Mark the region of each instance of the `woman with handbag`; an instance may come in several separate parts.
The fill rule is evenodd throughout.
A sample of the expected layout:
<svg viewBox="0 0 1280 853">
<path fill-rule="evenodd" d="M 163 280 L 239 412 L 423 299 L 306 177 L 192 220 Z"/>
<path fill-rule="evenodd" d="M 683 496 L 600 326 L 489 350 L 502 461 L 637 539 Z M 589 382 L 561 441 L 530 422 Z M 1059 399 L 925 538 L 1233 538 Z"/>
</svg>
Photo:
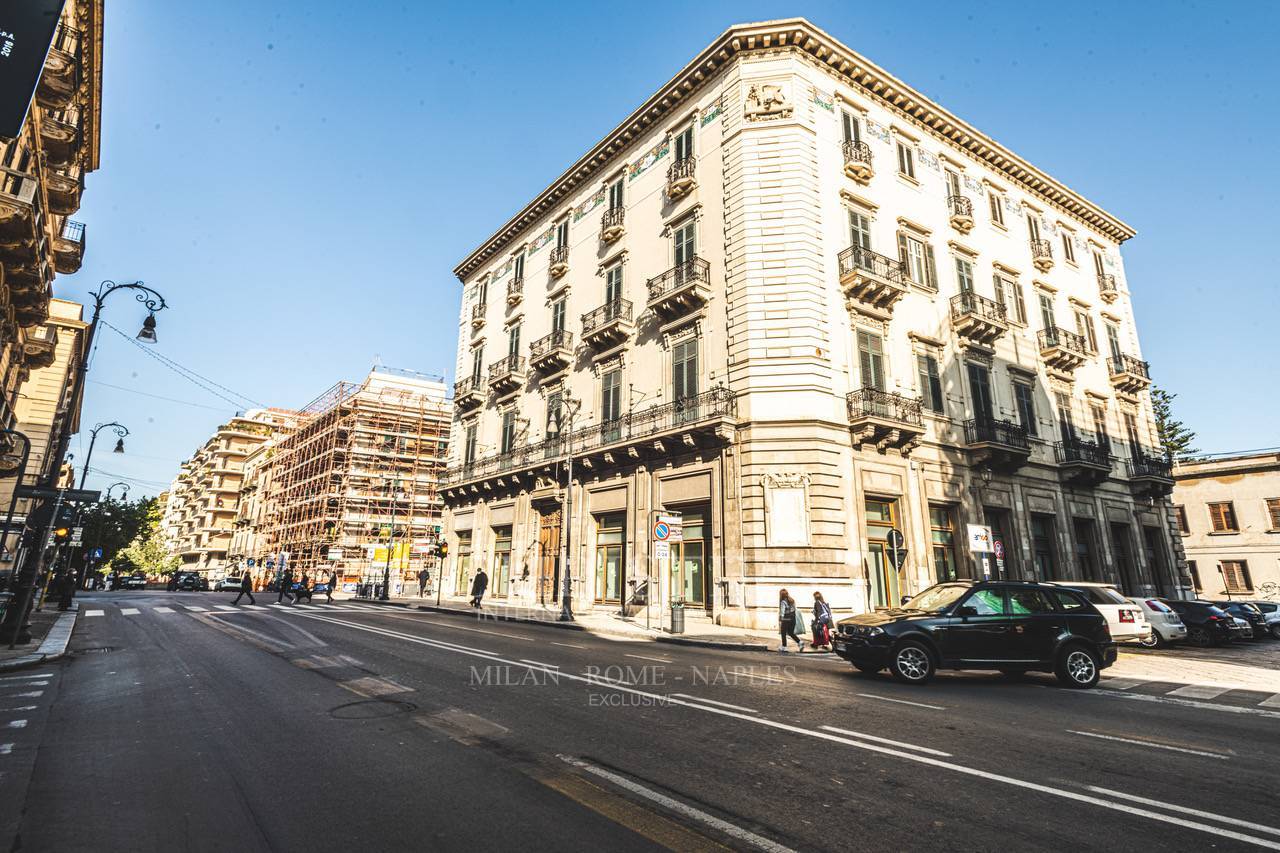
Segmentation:
<svg viewBox="0 0 1280 853">
<path fill-rule="evenodd" d="M 779 651 L 785 653 L 787 637 L 791 637 L 796 642 L 799 652 L 803 652 L 805 643 L 797 634 L 797 629 L 802 632 L 804 628 L 802 618 L 794 600 L 785 589 L 781 589 L 780 593 L 779 616 L 780 623 L 781 645 Z"/>
<path fill-rule="evenodd" d="M 831 632 L 833 625 L 832 613 L 821 592 L 815 591 L 814 596 L 812 631 L 813 631 L 813 647 L 831 650 Z"/>
</svg>

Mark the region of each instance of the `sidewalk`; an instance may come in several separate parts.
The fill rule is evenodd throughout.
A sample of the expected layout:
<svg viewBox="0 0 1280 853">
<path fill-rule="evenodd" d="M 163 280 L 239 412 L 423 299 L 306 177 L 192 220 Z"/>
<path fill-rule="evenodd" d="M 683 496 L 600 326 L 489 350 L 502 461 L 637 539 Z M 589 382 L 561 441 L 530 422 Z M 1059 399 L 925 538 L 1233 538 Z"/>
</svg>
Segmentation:
<svg viewBox="0 0 1280 853">
<path fill-rule="evenodd" d="M 748 651 L 761 651 L 777 647 L 777 636 L 771 632 L 720 626 L 701 620 L 687 620 L 685 633 L 673 635 L 655 622 L 647 629 L 643 616 L 632 618 L 598 611 L 575 613 L 573 623 L 559 622 L 560 605 L 524 607 L 486 601 L 479 611 L 458 599 L 442 598 L 438 607 L 434 596 L 392 597 L 388 602 L 362 598 L 352 599 L 361 602 L 413 608 L 477 618 L 486 618 L 532 624 L 541 624 L 559 629 L 583 631 L 596 635 L 613 638 Z"/>
<path fill-rule="evenodd" d="M 0 645 L 0 672 L 17 670 L 62 657 L 65 653 L 77 616 L 79 603 L 75 602 L 66 612 L 58 612 L 55 607 L 31 613 L 31 627 L 32 639 L 30 643 L 17 646 L 12 650 Z"/>
</svg>

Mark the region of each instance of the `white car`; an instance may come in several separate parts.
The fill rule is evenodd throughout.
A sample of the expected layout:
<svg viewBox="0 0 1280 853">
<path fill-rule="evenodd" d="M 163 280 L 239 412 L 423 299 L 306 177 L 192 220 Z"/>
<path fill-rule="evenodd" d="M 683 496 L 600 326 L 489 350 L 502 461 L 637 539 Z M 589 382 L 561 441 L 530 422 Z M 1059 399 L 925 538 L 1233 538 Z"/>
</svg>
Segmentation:
<svg viewBox="0 0 1280 853">
<path fill-rule="evenodd" d="M 1075 590 L 1085 596 L 1106 619 L 1113 640 L 1117 643 L 1137 643 L 1150 634 L 1152 630 L 1143 609 L 1126 598 L 1112 585 L 1098 582 L 1052 581 L 1053 584 Z"/>
<path fill-rule="evenodd" d="M 1140 607 L 1152 629 L 1150 636 L 1140 639 L 1141 646 L 1152 648 L 1160 648 L 1172 642 L 1181 641 L 1186 638 L 1188 631 L 1179 614 L 1159 599 L 1132 597 L 1128 600 Z"/>
<path fill-rule="evenodd" d="M 1271 635 L 1275 639 L 1280 640 L 1280 603 L 1273 601 L 1255 600 L 1250 602 L 1261 610 L 1265 618 L 1268 629 Z"/>
</svg>

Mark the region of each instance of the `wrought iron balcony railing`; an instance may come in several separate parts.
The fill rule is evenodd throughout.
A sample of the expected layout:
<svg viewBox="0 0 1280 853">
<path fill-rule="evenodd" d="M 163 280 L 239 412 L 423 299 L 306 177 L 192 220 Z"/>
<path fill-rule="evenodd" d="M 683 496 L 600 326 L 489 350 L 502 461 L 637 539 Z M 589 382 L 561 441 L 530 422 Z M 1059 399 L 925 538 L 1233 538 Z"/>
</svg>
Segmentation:
<svg viewBox="0 0 1280 853">
<path fill-rule="evenodd" d="M 1030 445 L 1028 433 L 1025 427 L 1019 424 L 1004 420 L 992 418 L 980 418 L 966 421 L 965 426 L 967 444 L 994 444 L 1029 451 Z"/>
<path fill-rule="evenodd" d="M 1108 364 L 1111 375 L 1132 374 L 1149 380 L 1149 362 L 1124 354 L 1113 356 L 1108 359 Z"/>
<path fill-rule="evenodd" d="M 592 333 L 609 323 L 618 320 L 631 322 L 633 307 L 631 301 L 624 299 L 618 299 L 607 303 L 581 316 L 582 328 L 584 336 Z"/>
<path fill-rule="evenodd" d="M 661 298 L 687 285 L 698 283 L 709 284 L 709 263 L 702 258 L 694 257 L 647 281 L 647 288 L 650 301 Z"/>
<path fill-rule="evenodd" d="M 479 392 L 477 377 L 469 376 L 455 382 L 454 389 L 454 394 L 455 400 L 467 397 L 471 395 Z"/>
<path fill-rule="evenodd" d="M 441 484 L 448 486 L 531 467 L 572 452 L 575 456 L 605 449 L 614 444 L 625 444 L 688 428 L 694 425 L 734 416 L 736 412 L 736 399 L 728 389 L 719 387 L 698 395 L 680 399 L 606 422 L 579 429 L 571 433 L 555 435 L 542 441 L 522 446 L 448 470 Z"/>
<path fill-rule="evenodd" d="M 614 228 L 619 228 L 624 225 L 625 217 L 625 207 L 608 208 L 602 215 L 601 220 L 601 228 L 602 232 Z"/>
<path fill-rule="evenodd" d="M 913 398 L 869 387 L 865 387 L 847 394 L 847 410 L 850 421 L 854 422 L 867 417 L 872 417 L 918 427 L 923 427 L 921 400 L 917 398 Z"/>
<path fill-rule="evenodd" d="M 958 318 L 972 315 L 986 321 L 1002 323 L 1006 321 L 1006 310 L 1004 306 L 997 302 L 971 291 L 965 291 L 951 298 L 951 312 L 953 317 Z"/>
<path fill-rule="evenodd" d="M 1051 241 L 1042 239 L 1040 240 L 1031 239 L 1030 244 L 1033 260 L 1038 263 L 1052 263 L 1053 258 Z"/>
<path fill-rule="evenodd" d="M 863 247 L 854 245 L 840 252 L 838 256 L 839 272 L 842 279 L 853 272 L 862 272 L 897 285 L 904 286 L 902 265 L 898 260 L 881 255 Z"/>
<path fill-rule="evenodd" d="M 550 265 L 556 265 L 565 264 L 568 262 L 569 248 L 566 244 L 565 246 L 557 246 L 552 249 L 550 255 Z"/>
<path fill-rule="evenodd" d="M 1099 291 L 1102 297 L 1109 300 L 1118 295 L 1118 289 L 1116 283 L 1116 277 L 1112 274 L 1098 273 L 1097 276 Z"/>
<path fill-rule="evenodd" d="M 972 219 L 973 213 L 972 201 L 963 195 L 949 195 L 947 201 L 949 215 L 953 217 L 964 217 Z"/>
<path fill-rule="evenodd" d="M 1056 454 L 1059 463 L 1072 464 L 1083 464 L 1110 467 L 1112 463 L 1109 442 L 1085 439 L 1077 436 L 1071 439 L 1060 442 L 1056 445 Z"/>
<path fill-rule="evenodd" d="M 572 334 L 564 330 L 556 330 L 534 341 L 531 345 L 531 358 L 536 361 L 547 357 L 559 350 L 570 350 L 572 346 Z"/>
<path fill-rule="evenodd" d="M 667 172 L 667 180 L 668 184 L 673 184 L 694 179 L 696 170 L 696 160 L 691 156 L 676 160 L 670 165 Z"/>
<path fill-rule="evenodd" d="M 1172 461 L 1165 457 L 1151 453 L 1142 448 L 1134 448 L 1129 461 L 1130 477 L 1135 478 L 1151 478 L 1165 480 L 1173 480 Z"/>
<path fill-rule="evenodd" d="M 523 357 L 513 354 L 492 363 L 489 368 L 489 378 L 491 382 L 497 379 L 511 375 L 523 373 L 525 361 Z"/>
<path fill-rule="evenodd" d="M 842 146 L 845 164 L 858 164 L 869 168 L 872 166 L 873 156 L 870 146 L 866 142 L 849 140 L 844 142 Z"/>
<path fill-rule="evenodd" d="M 1086 339 L 1080 335 L 1055 326 L 1041 330 L 1037 334 L 1037 340 L 1041 351 L 1055 348 L 1065 350 L 1082 358 L 1088 356 L 1089 350 Z"/>
<path fill-rule="evenodd" d="M 513 303 L 518 302 L 522 299 L 524 280 L 523 278 L 513 278 L 507 282 L 506 295 L 508 303 Z"/>
</svg>

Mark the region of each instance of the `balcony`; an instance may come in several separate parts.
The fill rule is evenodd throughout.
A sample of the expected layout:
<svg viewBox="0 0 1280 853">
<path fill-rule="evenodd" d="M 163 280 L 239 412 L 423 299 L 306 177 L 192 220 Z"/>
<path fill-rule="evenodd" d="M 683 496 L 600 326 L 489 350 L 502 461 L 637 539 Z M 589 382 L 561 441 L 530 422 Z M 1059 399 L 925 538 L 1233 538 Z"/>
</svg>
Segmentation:
<svg viewBox="0 0 1280 853">
<path fill-rule="evenodd" d="M 58 337 L 56 328 L 50 325 L 40 325 L 27 330 L 23 347 L 26 365 L 34 369 L 52 366 L 55 360 Z"/>
<path fill-rule="evenodd" d="M 77 165 L 60 172 L 50 170 L 47 175 L 46 189 L 50 210 L 54 213 L 65 216 L 74 214 L 79 210 L 84 186 L 83 169 Z"/>
<path fill-rule="evenodd" d="M 1107 480 L 1112 471 L 1113 463 L 1108 442 L 1089 440 L 1077 437 L 1058 443 L 1055 447 L 1060 474 L 1064 481 L 1084 486 L 1095 486 Z"/>
<path fill-rule="evenodd" d="M 487 305 L 484 303 L 478 303 L 472 306 L 471 313 L 471 325 L 474 332 L 479 331 L 485 324 Z"/>
<path fill-rule="evenodd" d="M 701 258 L 695 257 L 647 281 L 648 299 L 647 307 L 666 319 L 673 319 L 684 315 L 706 303 L 710 297 L 709 263 Z"/>
<path fill-rule="evenodd" d="M 1114 274 L 1097 273 L 1098 286 L 1101 298 L 1108 304 L 1115 302 L 1119 295 Z"/>
<path fill-rule="evenodd" d="M 1031 450 L 1029 437 L 1026 428 L 1013 422 L 991 418 L 977 418 L 965 422 L 966 444 L 973 457 L 974 465 L 1011 470 L 1018 468 L 1029 459 Z"/>
<path fill-rule="evenodd" d="M 924 431 L 920 400 L 868 387 L 847 394 L 847 411 L 854 448 L 873 444 L 877 451 L 883 453 L 890 448 L 896 449 L 905 457 L 918 443 Z"/>
<path fill-rule="evenodd" d="M 0 212 L 0 257 L 8 274 L 15 263 L 34 262 L 44 254 L 44 214 L 39 182 L 38 165 L 34 152 L 26 149 L 13 150 L 0 145 Z"/>
<path fill-rule="evenodd" d="M 634 329 L 632 317 L 633 307 L 629 300 L 617 299 L 581 316 L 583 340 L 590 346 L 603 350 L 626 339 Z"/>
<path fill-rule="evenodd" d="M 509 393 L 516 390 L 524 383 L 526 375 L 525 359 L 517 355 L 511 355 L 489 365 L 488 382 L 491 388 L 499 394 Z"/>
<path fill-rule="evenodd" d="M 854 309 L 880 319 L 888 319 L 896 302 L 907 292 L 900 261 L 876 253 L 868 249 L 854 245 L 839 253 L 838 262 L 840 281 L 844 294 Z"/>
<path fill-rule="evenodd" d="M 83 223 L 66 220 L 61 231 L 53 242 L 56 272 L 63 274 L 73 274 L 80 269 L 83 258 L 85 243 L 85 227 Z"/>
<path fill-rule="evenodd" d="M 696 162 L 693 157 L 686 157 L 672 163 L 667 172 L 666 192 L 668 199 L 674 200 L 689 194 L 696 186 Z"/>
<path fill-rule="evenodd" d="M 41 116 L 40 129 L 42 146 L 50 165 L 57 167 L 67 167 L 77 160 L 83 140 L 78 109 L 72 109 L 47 112 Z"/>
<path fill-rule="evenodd" d="M 473 408 L 483 404 L 486 394 L 476 377 L 472 376 L 463 379 L 456 382 L 454 388 L 454 406 L 461 410 Z"/>
<path fill-rule="evenodd" d="M 1108 364 L 1111 382 L 1114 388 L 1121 393 L 1133 395 L 1147 389 L 1151 384 L 1148 362 L 1126 355 L 1122 354 L 1108 359 Z"/>
<path fill-rule="evenodd" d="M 667 460 L 675 453 L 727 442 L 732 439 L 736 422 L 736 400 L 726 388 L 719 387 L 702 394 L 649 408 L 603 424 L 589 426 L 450 469 L 446 472 L 441 485 L 446 501 L 462 497 L 466 486 L 513 483 L 538 471 L 549 471 L 572 453 L 576 464 L 588 470 L 605 468 L 630 460 L 645 458 Z"/>
<path fill-rule="evenodd" d="M 951 320 L 954 331 L 966 343 L 991 348 L 996 340 L 1008 330 L 1005 307 L 991 299 L 979 295 L 971 291 L 965 291 L 951 298 Z"/>
<path fill-rule="evenodd" d="M 572 334 L 564 330 L 557 330 L 531 343 L 530 363 L 534 369 L 547 373 L 555 372 L 571 363 L 573 355 L 572 340 Z"/>
<path fill-rule="evenodd" d="M 1042 360 L 1049 369 L 1064 373 L 1071 373 L 1088 359 L 1090 354 L 1086 340 L 1082 336 L 1054 326 L 1042 330 L 1036 334 Z"/>
<path fill-rule="evenodd" d="M 602 243 L 610 244 L 621 238 L 625 232 L 625 207 L 616 207 L 605 211 L 601 218 L 601 226 L 600 239 Z"/>
<path fill-rule="evenodd" d="M 846 176 L 864 185 L 870 181 L 874 175 L 872 150 L 865 142 L 851 140 L 843 142 L 844 170 Z"/>
<path fill-rule="evenodd" d="M 1134 448 L 1128 463 L 1129 477 L 1131 491 L 1136 495 L 1155 498 L 1165 497 L 1172 493 L 1174 485 L 1171 460 L 1164 456 L 1154 454 L 1143 448 Z"/>
<path fill-rule="evenodd" d="M 1029 241 L 1034 265 L 1040 272 L 1045 273 L 1052 269 L 1054 263 L 1051 244 L 1049 240 L 1034 240 Z"/>
<path fill-rule="evenodd" d="M 950 195 L 947 199 L 950 224 L 959 232 L 966 235 L 973 229 L 974 223 L 972 201 L 963 195 Z"/>
<path fill-rule="evenodd" d="M 50 110 L 65 109 L 71 105 L 80 86 L 82 70 L 81 44 L 83 40 L 81 31 L 59 23 L 40 75 L 36 93 L 37 99 L 41 106 Z"/>
<path fill-rule="evenodd" d="M 524 282 L 523 278 L 513 278 L 507 283 L 506 292 L 506 302 L 509 307 L 514 307 L 522 301 L 523 295 Z"/>
<path fill-rule="evenodd" d="M 565 246 L 557 246 L 551 250 L 549 264 L 549 274 L 553 279 L 557 279 L 563 276 L 569 270 L 569 249 L 567 245 Z"/>
</svg>

